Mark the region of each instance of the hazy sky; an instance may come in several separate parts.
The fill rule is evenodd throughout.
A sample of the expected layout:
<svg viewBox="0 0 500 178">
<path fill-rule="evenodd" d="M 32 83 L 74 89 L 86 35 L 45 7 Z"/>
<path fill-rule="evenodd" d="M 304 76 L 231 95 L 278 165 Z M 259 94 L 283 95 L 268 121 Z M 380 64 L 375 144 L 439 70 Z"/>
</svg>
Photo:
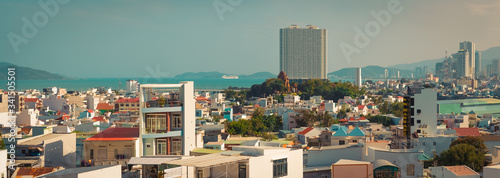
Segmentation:
<svg viewBox="0 0 500 178">
<path fill-rule="evenodd" d="M 186 72 L 213 71 L 238 74 L 250 74 L 255 72 L 266 71 L 277 74 L 279 69 L 279 29 L 294 24 L 304 27 L 309 24 L 328 29 L 328 68 L 330 72 L 346 67 L 373 65 L 387 66 L 443 57 L 445 51 L 456 52 L 460 41 L 472 41 L 476 43 L 476 49 L 483 50 L 500 45 L 500 1 L 493 0 L 485 1 L 451 0 L 442 1 L 424 0 L 401 0 L 398 8 L 400 12 L 392 15 L 386 26 L 381 25 L 379 34 L 375 32 L 366 46 L 358 46 L 359 52 L 351 55 L 351 61 L 347 60 L 340 47 L 342 43 L 355 46 L 356 26 L 364 32 L 366 24 L 374 24 L 375 18 L 370 12 L 388 11 L 389 0 L 341 1 L 310 1 L 294 0 L 280 1 L 258 0 L 169 0 L 147 1 L 112 0 L 71 0 L 65 4 L 60 4 L 57 12 L 47 15 L 38 2 L 57 2 L 53 0 L 27 1 L 2 0 L 0 4 L 0 61 L 40 69 L 73 77 L 145 77 L 149 75 L 159 75 L 163 78 Z M 36 27 L 36 33 L 25 27 L 24 20 Z M 10 39 L 15 39 L 16 45 L 12 45 Z M 155 72 L 158 64 L 160 73 Z"/>
</svg>

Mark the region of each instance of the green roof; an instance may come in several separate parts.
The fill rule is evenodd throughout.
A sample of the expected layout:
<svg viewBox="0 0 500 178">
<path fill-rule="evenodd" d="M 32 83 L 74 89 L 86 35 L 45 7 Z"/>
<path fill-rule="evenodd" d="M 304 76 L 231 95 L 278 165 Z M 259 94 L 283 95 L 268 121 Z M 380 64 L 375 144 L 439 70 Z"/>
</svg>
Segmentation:
<svg viewBox="0 0 500 178">
<path fill-rule="evenodd" d="M 419 160 L 420 161 L 424 161 L 429 160 L 432 158 L 424 153 L 421 154 L 417 155 L 417 156 Z"/>
<path fill-rule="evenodd" d="M 349 136 L 365 136 L 365 133 L 358 127 L 357 127 L 351 131 L 348 135 Z"/>
<path fill-rule="evenodd" d="M 347 134 L 344 130 L 340 129 L 334 133 L 333 136 L 349 136 Z"/>
</svg>

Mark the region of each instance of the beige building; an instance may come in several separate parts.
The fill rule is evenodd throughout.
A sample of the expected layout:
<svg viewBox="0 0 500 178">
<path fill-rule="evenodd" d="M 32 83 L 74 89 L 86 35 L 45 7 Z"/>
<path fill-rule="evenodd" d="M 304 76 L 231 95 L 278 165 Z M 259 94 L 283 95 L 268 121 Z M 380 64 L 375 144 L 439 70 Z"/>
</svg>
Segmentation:
<svg viewBox="0 0 500 178">
<path fill-rule="evenodd" d="M 18 140 L 16 147 L 16 160 L 38 160 L 41 167 L 57 167 L 72 168 L 76 167 L 76 136 L 74 133 L 70 134 L 56 134 L 50 133 L 48 134 L 40 135 L 29 138 Z"/>
<path fill-rule="evenodd" d="M 126 161 L 130 159 L 131 157 L 135 157 L 139 155 L 139 140 L 138 142 L 139 134 L 139 128 L 109 128 L 83 141 L 84 143 L 84 158 L 86 161 L 91 160 L 96 165 L 104 165 L 121 164 L 122 166 L 126 166 Z"/>
</svg>

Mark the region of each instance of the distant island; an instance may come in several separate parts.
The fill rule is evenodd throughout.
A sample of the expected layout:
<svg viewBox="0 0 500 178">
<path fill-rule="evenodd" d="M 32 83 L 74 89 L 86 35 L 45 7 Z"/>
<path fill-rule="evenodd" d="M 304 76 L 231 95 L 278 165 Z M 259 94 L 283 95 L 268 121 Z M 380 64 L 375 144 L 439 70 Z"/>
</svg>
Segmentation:
<svg viewBox="0 0 500 178">
<path fill-rule="evenodd" d="M 16 80 L 59 80 L 68 79 L 68 78 L 61 75 L 56 74 L 48 72 L 41 70 L 34 69 L 27 67 L 18 66 L 10 63 L 4 62 L 0 62 L 0 71 L 6 71 L 9 69 L 8 68 L 12 67 L 16 68 Z M 7 74 L 6 72 L 2 72 L 1 74 L 0 72 L 0 79 L 3 80 L 7 80 Z"/>
<path fill-rule="evenodd" d="M 398 70 L 399 71 L 401 78 L 407 78 L 414 72 L 411 70 L 405 70 L 394 68 L 390 68 L 378 66 L 367 66 L 362 68 L 362 72 L 361 73 L 363 78 L 370 79 L 379 79 L 384 78 L 385 69 L 387 69 L 389 73 L 389 76 L 393 76 L 397 75 Z M 328 74 L 329 77 L 341 79 L 353 79 L 355 76 L 355 68 L 344 68 L 337 71 L 329 73 Z"/>
</svg>

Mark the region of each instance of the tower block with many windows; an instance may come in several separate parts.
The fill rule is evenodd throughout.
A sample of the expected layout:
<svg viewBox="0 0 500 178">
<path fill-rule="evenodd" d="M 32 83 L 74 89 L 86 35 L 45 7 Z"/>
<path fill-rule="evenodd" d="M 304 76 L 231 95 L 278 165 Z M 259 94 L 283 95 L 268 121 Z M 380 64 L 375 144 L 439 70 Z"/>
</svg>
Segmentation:
<svg viewBox="0 0 500 178">
<path fill-rule="evenodd" d="M 190 151 L 195 148 L 195 113 L 194 84 L 192 81 L 175 84 L 148 84 L 140 85 L 139 89 L 140 95 L 140 116 L 139 120 L 140 134 L 140 145 L 139 143 L 140 156 L 163 155 L 189 155 Z"/>
</svg>

